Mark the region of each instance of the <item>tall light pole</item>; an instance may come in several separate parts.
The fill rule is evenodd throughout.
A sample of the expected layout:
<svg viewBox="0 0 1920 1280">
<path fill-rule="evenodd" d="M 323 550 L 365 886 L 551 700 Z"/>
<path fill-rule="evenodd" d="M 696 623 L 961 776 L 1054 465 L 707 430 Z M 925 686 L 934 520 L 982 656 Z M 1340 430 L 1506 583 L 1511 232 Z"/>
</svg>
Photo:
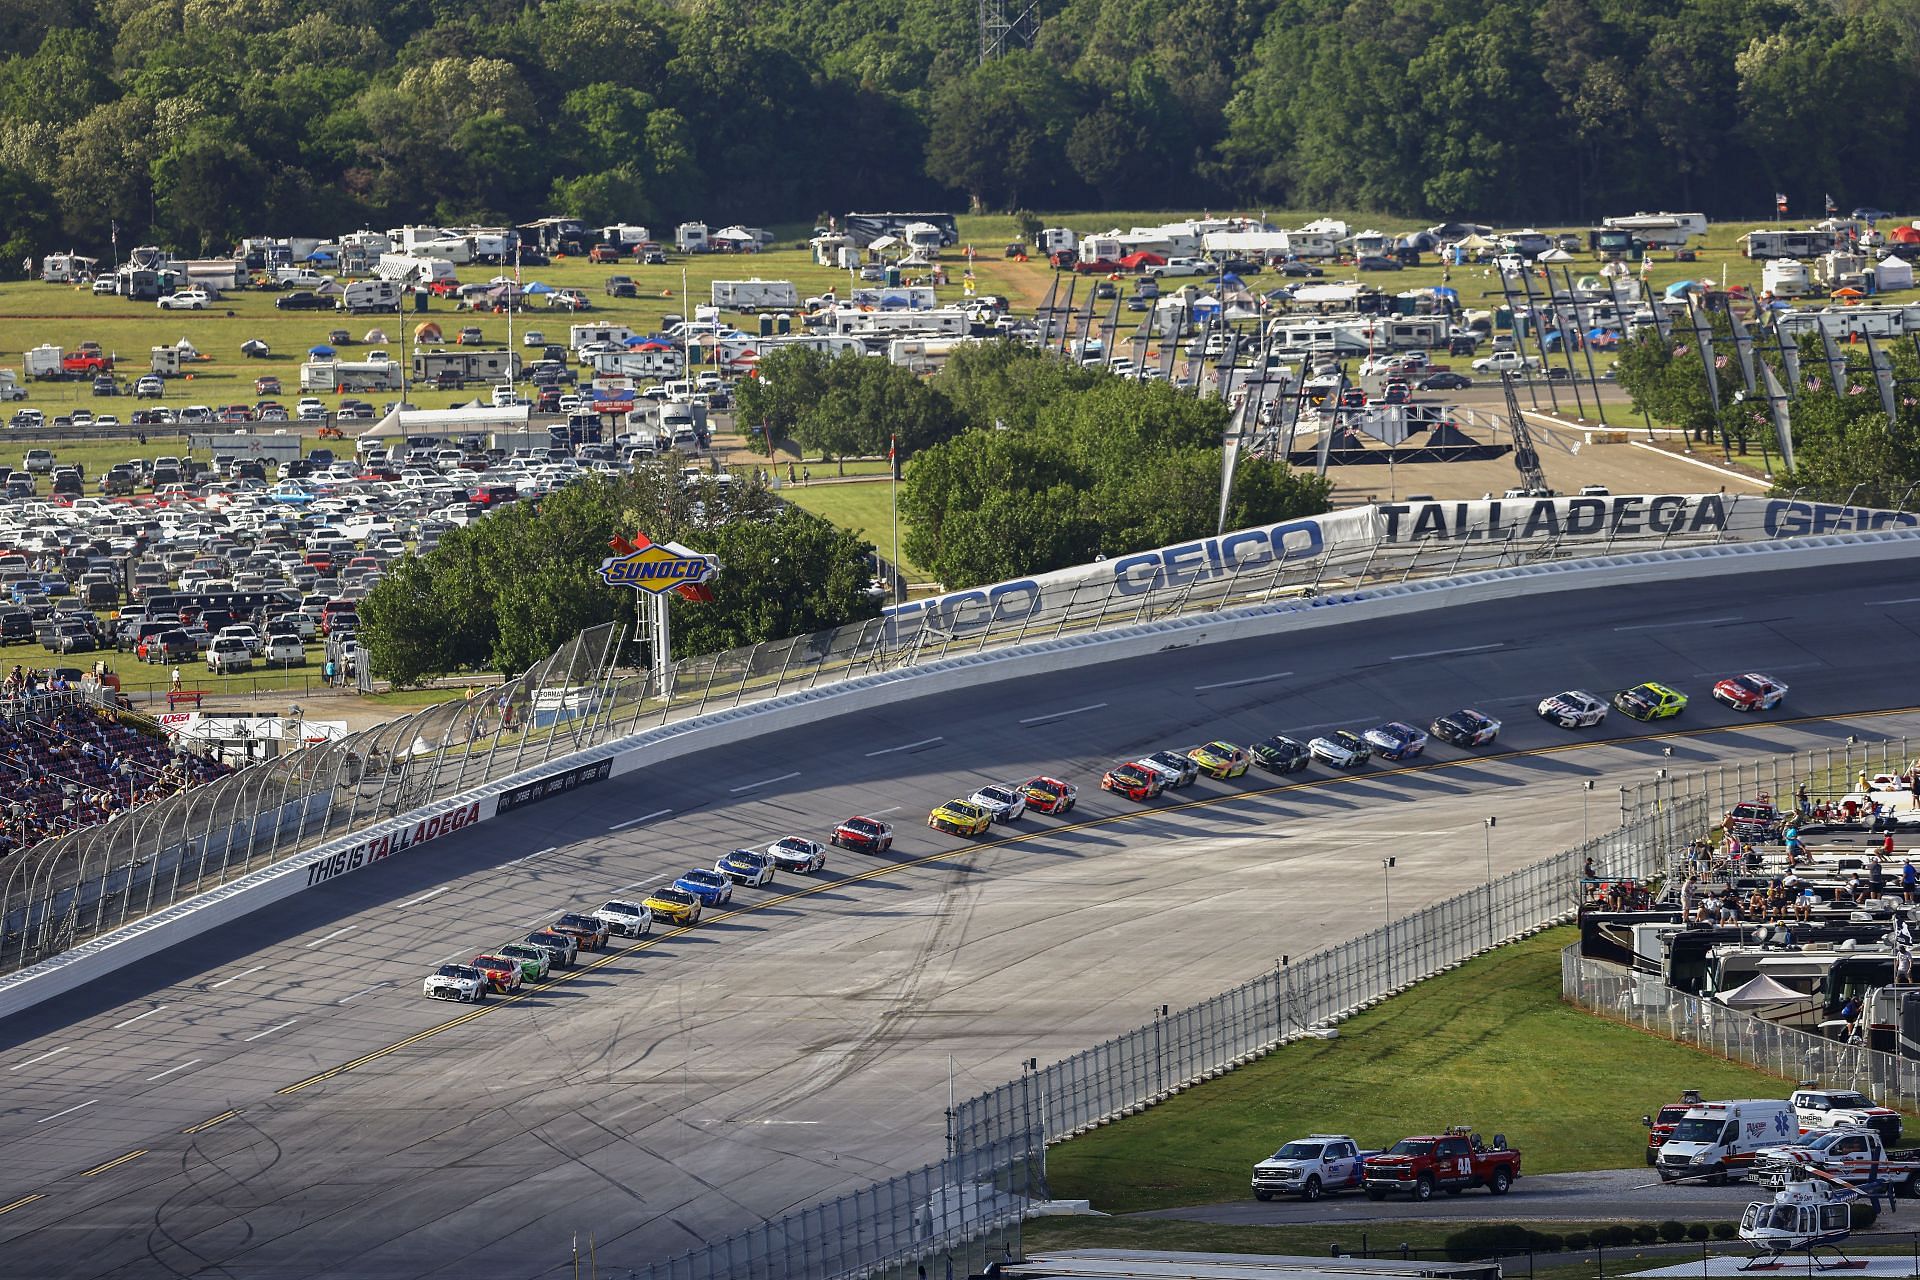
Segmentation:
<svg viewBox="0 0 1920 1280">
<path fill-rule="evenodd" d="M 1390 889 L 1390 872 L 1396 864 L 1396 857 L 1390 856 L 1380 860 L 1383 871 L 1384 901 L 1386 920 L 1386 954 L 1387 984 L 1390 989 L 1392 985 L 1393 960 L 1392 947 L 1393 942 L 1392 933 L 1393 918 L 1391 912 Z"/>
<path fill-rule="evenodd" d="M 1483 843 L 1485 852 L 1488 938 L 1489 948 L 1493 945 L 1495 938 L 1493 884 L 1493 875 L 1491 861 L 1491 832 L 1497 823 L 1497 816 L 1490 815 L 1483 820 Z"/>
<path fill-rule="evenodd" d="M 1583 845 L 1590 843 L 1589 801 L 1596 784 L 1592 779 L 1583 780 Z"/>
</svg>

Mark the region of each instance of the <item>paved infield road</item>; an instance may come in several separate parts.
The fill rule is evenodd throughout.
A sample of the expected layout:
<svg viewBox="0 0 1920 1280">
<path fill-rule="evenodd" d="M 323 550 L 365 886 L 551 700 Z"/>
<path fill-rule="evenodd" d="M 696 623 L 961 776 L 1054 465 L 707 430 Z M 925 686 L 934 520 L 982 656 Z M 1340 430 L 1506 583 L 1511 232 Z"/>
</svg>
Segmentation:
<svg viewBox="0 0 1920 1280">
<path fill-rule="evenodd" d="M 1581 838 L 1583 778 L 1599 777 L 1590 819 L 1605 827 L 1614 786 L 1671 767 L 1920 728 L 1920 716 L 1867 714 L 1903 707 L 1920 594 L 1880 584 L 1905 572 L 1900 563 L 1571 593 L 1199 649 L 922 699 L 650 768 L 542 803 L 319 886 L 0 1027 L 0 1276 L 493 1277 L 571 1274 L 570 1240 L 592 1236 L 610 1274 L 939 1156 L 950 1054 L 962 1096 L 1144 1021 L 1154 1007 L 1203 998 L 1274 963 L 1381 924 L 1376 854 L 1397 854 L 1392 906 L 1401 914 L 1483 880 L 1482 816 L 1496 813 L 1495 870 L 1516 867 Z M 789 832 L 815 836 L 856 810 L 887 816 L 900 832 L 890 859 L 835 853 L 824 875 L 736 893 L 735 910 L 650 940 L 484 1012 L 422 1000 L 421 976 L 624 886 L 642 886 Z M 1502 757 L 1474 760 L 1441 745 L 1414 766 L 1212 782 L 1143 807 L 1098 792 L 1099 770 L 1146 747 L 1432 717 L 1466 701 L 1506 719 Z M 1037 816 L 974 844 L 926 830 L 927 808 L 984 782 L 1046 770 L 1080 782 L 1083 803 L 1068 822 Z M 1531 703 L 1568 685 L 1606 692 L 1659 677 L 1695 695 L 1661 744 L 1617 716 L 1601 732 L 1567 733 L 1534 718 Z M 1780 714 L 1743 719 L 1707 698 L 1712 677 L 1757 666 L 1794 685 Z"/>
</svg>

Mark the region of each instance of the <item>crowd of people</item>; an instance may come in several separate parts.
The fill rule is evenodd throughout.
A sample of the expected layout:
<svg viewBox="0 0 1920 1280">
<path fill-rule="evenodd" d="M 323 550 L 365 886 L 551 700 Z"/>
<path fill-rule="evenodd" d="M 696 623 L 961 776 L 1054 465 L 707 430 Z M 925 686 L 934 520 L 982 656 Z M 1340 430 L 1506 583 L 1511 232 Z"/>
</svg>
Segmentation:
<svg viewBox="0 0 1920 1280">
<path fill-rule="evenodd" d="M 208 782 L 231 771 L 226 766 L 185 752 L 163 734 L 152 734 L 124 723 L 110 711 L 79 701 L 60 699 L 67 692 L 16 681 L 11 673 L 4 683 L 22 691 L 6 695 L 13 712 L 0 721 L 0 858 L 48 838 L 114 819 L 139 806 Z"/>
</svg>

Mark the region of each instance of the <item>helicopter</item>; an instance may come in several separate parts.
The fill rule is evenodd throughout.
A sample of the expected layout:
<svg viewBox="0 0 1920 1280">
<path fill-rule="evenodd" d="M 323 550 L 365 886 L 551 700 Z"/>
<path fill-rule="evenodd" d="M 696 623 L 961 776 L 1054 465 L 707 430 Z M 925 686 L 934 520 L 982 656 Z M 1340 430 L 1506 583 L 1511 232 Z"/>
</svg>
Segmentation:
<svg viewBox="0 0 1920 1280">
<path fill-rule="evenodd" d="M 1852 1262 L 1837 1246 L 1851 1234 L 1851 1205 L 1862 1194 L 1841 1179 L 1815 1168 L 1795 1167 L 1783 1171 L 1785 1181 L 1771 1202 L 1757 1201 L 1747 1204 L 1738 1228 L 1738 1238 L 1760 1250 L 1741 1270 L 1773 1264 L 1785 1253 L 1806 1253 L 1810 1265 L 1823 1270 Z M 1830 1250 L 1833 1256 L 1824 1262 L 1817 1256 L 1820 1249 Z"/>
</svg>

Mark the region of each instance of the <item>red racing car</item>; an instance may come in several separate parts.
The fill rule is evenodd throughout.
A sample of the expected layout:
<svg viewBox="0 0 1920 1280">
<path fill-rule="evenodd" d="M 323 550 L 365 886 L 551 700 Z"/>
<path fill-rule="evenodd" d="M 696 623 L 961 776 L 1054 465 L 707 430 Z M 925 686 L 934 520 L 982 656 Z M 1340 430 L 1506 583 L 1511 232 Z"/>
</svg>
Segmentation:
<svg viewBox="0 0 1920 1280">
<path fill-rule="evenodd" d="M 893 830 L 889 824 L 871 817 L 853 816 L 835 827 L 830 837 L 830 844 L 853 851 L 879 854 L 887 852 L 892 844 Z"/>
<path fill-rule="evenodd" d="M 1073 809 L 1077 801 L 1077 786 L 1045 775 L 1033 777 L 1019 787 L 1026 797 L 1028 809 L 1055 815 L 1065 814 Z"/>
<path fill-rule="evenodd" d="M 1104 790 L 1110 790 L 1137 801 L 1145 801 L 1160 794 L 1162 787 L 1162 776 L 1156 771 L 1137 763 L 1128 763 L 1116 767 L 1104 774 L 1101 785 Z"/>
<path fill-rule="evenodd" d="M 1763 674 L 1747 673 L 1722 679 L 1712 688 L 1715 699 L 1739 711 L 1750 712 L 1771 709 L 1779 704 L 1788 690 L 1787 685 Z"/>
</svg>

